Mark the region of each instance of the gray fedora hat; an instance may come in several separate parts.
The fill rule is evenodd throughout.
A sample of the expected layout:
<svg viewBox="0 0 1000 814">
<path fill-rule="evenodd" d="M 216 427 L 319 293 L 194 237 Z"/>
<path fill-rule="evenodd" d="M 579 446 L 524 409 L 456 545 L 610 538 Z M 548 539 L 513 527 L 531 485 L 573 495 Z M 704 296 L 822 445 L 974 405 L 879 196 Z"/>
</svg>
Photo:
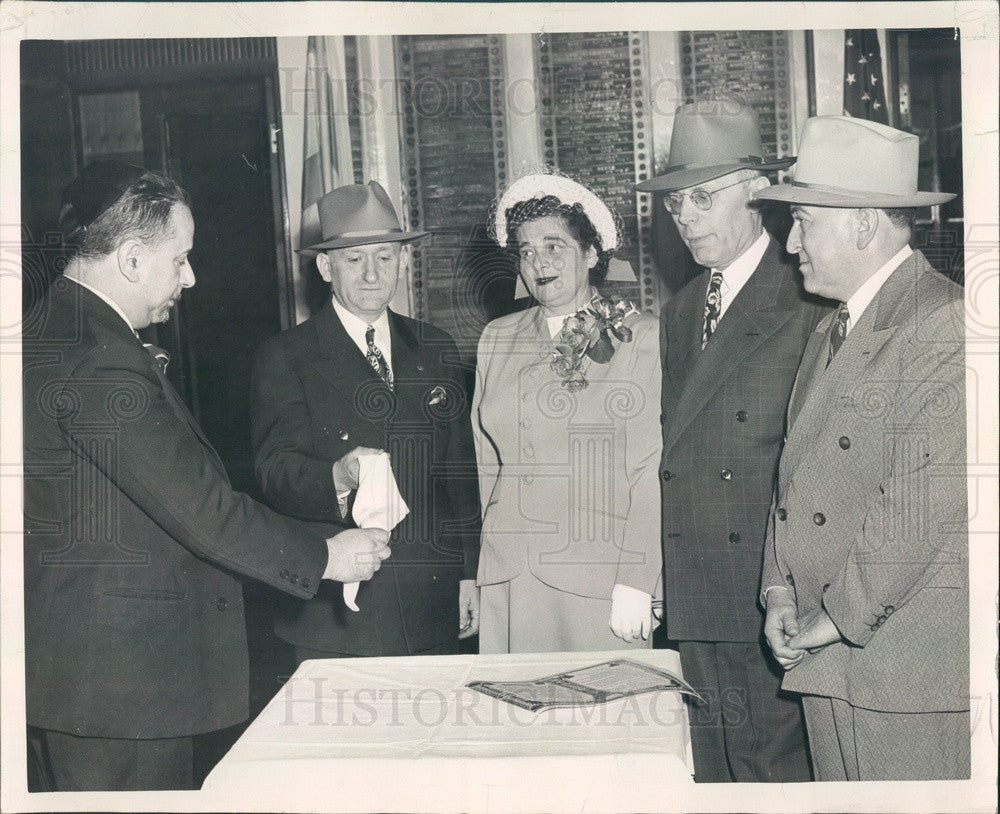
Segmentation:
<svg viewBox="0 0 1000 814">
<path fill-rule="evenodd" d="M 840 208 L 899 208 L 922 207 L 946 203 L 957 196 L 951 193 L 918 191 L 919 137 L 869 120 L 845 116 L 822 116 L 807 119 L 803 128 L 793 182 L 768 187 L 755 193 L 755 199 Z"/>
<path fill-rule="evenodd" d="M 757 116 L 754 110 L 741 101 L 733 99 L 699 101 L 681 106 L 676 110 L 667 166 L 662 174 L 635 186 L 638 191 L 671 191 L 691 187 L 742 169 L 769 170 L 785 169 L 795 161 L 794 157 L 768 160 L 764 157 Z"/>
<path fill-rule="evenodd" d="M 425 231 L 407 232 L 402 229 L 395 209 L 385 189 L 377 181 L 369 181 L 368 185 L 349 185 L 336 188 L 319 199 L 317 203 L 320 241 L 298 250 L 303 254 L 367 244 L 397 242 L 404 243 L 416 240 L 430 233 Z M 303 221 L 307 220 L 307 211 L 303 215 Z"/>
</svg>

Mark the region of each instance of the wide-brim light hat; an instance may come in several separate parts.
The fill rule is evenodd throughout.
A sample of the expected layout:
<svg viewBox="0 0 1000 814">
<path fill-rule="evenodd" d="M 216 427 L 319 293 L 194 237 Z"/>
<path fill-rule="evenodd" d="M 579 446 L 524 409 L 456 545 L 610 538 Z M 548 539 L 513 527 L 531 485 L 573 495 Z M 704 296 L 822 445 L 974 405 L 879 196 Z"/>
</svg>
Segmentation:
<svg viewBox="0 0 1000 814">
<path fill-rule="evenodd" d="M 757 191 L 754 198 L 807 205 L 847 208 L 899 208 L 922 207 L 946 203 L 957 196 L 951 193 L 918 191 L 919 138 L 915 135 L 864 119 L 845 116 L 822 116 L 807 119 L 803 127 L 793 181 Z"/>
<path fill-rule="evenodd" d="M 314 239 L 318 230 L 319 240 L 298 250 L 303 254 L 367 244 L 396 242 L 403 243 L 414 241 L 430 233 L 425 231 L 407 232 L 402 229 L 395 209 L 385 189 L 377 181 L 369 181 L 367 185 L 349 185 L 336 188 L 320 198 L 316 205 L 315 213 L 303 212 L 303 242 Z M 309 237 L 309 222 L 318 216 L 318 229 L 312 228 L 314 237 Z"/>
<path fill-rule="evenodd" d="M 795 158 L 768 159 L 764 154 L 757 115 L 753 109 L 738 100 L 729 99 L 699 101 L 676 108 L 667 166 L 661 175 L 635 185 L 638 191 L 672 191 L 692 187 L 743 169 L 752 169 L 761 171 L 785 169 L 795 162 Z"/>
</svg>

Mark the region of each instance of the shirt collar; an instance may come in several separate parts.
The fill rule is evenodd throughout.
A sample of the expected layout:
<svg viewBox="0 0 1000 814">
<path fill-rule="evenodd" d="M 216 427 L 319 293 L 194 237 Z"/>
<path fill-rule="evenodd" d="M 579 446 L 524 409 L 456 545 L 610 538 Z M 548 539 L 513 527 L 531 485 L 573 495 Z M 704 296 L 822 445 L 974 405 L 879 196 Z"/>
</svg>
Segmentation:
<svg viewBox="0 0 1000 814">
<path fill-rule="evenodd" d="M 388 312 L 385 308 L 380 316 L 370 323 L 354 314 L 339 303 L 335 298 L 331 297 L 333 308 L 349 336 L 362 351 L 363 353 L 367 352 L 366 333 L 369 325 L 375 327 L 376 343 L 384 355 L 391 353 L 391 336 L 389 328 Z"/>
<path fill-rule="evenodd" d="M 106 294 L 69 273 L 64 273 L 64 277 L 70 280 L 89 291 L 102 300 L 122 318 L 130 330 L 138 337 L 137 332 L 126 315 L 116 302 Z"/>
<path fill-rule="evenodd" d="M 897 253 L 864 282 L 846 302 L 850 316 L 848 330 L 855 325 L 893 271 L 897 268 L 913 253 L 909 245 L 905 245 Z"/>
</svg>

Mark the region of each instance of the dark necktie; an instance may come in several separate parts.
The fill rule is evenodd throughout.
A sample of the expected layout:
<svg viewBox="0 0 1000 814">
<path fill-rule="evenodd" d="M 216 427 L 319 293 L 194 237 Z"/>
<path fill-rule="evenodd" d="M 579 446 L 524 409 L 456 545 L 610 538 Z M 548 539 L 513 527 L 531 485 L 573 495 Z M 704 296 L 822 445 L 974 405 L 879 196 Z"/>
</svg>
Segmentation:
<svg viewBox="0 0 1000 814">
<path fill-rule="evenodd" d="M 842 303 L 837 313 L 830 336 L 830 343 L 827 364 L 828 366 L 842 345 L 847 336 L 850 314 L 846 303 Z"/>
<path fill-rule="evenodd" d="M 163 373 L 166 374 L 166 370 L 170 360 L 169 354 L 163 349 L 151 343 L 143 343 L 143 346 L 150 355 L 155 359 Z"/>
<path fill-rule="evenodd" d="M 721 286 L 723 279 L 722 271 L 715 270 L 711 272 L 710 282 L 706 297 L 702 342 L 702 350 L 706 347 L 709 339 L 717 328 L 721 312 Z"/>
<path fill-rule="evenodd" d="M 393 384 L 393 377 L 382 353 L 375 343 L 375 331 L 374 327 L 369 325 L 365 336 L 367 347 L 366 359 L 372 367 L 376 374 L 392 389 Z"/>
</svg>

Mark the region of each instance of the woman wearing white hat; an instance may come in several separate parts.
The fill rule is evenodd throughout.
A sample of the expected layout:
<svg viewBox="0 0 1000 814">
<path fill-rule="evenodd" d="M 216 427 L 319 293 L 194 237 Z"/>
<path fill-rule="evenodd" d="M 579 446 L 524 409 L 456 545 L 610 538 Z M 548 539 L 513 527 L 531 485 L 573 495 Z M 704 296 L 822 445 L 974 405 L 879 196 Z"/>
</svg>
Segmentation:
<svg viewBox="0 0 1000 814">
<path fill-rule="evenodd" d="M 586 651 L 651 646 L 652 596 L 656 593 L 661 566 L 658 467 L 660 454 L 658 321 L 626 302 L 603 299 L 595 287 L 606 272 L 609 258 L 620 243 L 619 221 L 593 193 L 568 178 L 549 173 L 526 176 L 513 183 L 497 200 L 492 227 L 495 240 L 518 251 L 521 281 L 539 305 L 490 322 L 480 339 L 473 413 L 484 520 L 478 580 L 482 593 L 480 652 Z"/>
</svg>

